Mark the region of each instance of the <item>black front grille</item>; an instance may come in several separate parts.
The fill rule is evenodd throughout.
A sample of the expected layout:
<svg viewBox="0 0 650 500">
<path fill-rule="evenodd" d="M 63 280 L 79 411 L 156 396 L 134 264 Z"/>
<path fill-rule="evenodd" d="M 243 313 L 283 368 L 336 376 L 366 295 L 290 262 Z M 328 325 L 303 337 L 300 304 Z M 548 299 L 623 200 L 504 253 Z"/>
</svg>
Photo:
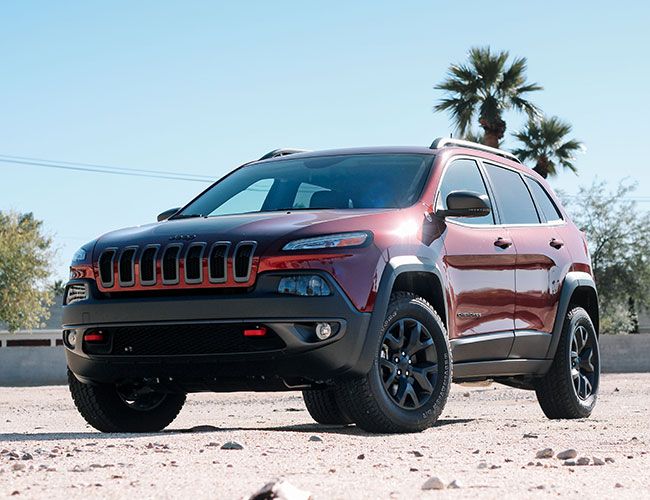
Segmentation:
<svg viewBox="0 0 650 500">
<path fill-rule="evenodd" d="M 136 286 L 151 287 L 158 285 L 172 286 L 181 284 L 198 285 L 210 283 L 215 284 L 246 284 L 252 279 L 254 255 L 257 245 L 256 241 L 243 241 L 233 246 L 230 241 L 218 241 L 211 244 L 207 242 L 194 242 L 188 243 L 174 242 L 166 245 L 158 244 L 149 244 L 142 246 L 129 246 L 122 248 L 109 247 L 100 253 L 98 260 L 99 280 L 103 288 L 117 290 Z"/>
<path fill-rule="evenodd" d="M 111 355 L 146 355 L 158 356 L 247 353 L 282 349 L 286 345 L 279 336 L 269 328 L 265 337 L 244 337 L 243 332 L 244 328 L 253 328 L 258 325 L 244 325 L 240 323 L 222 323 L 218 324 L 189 324 L 154 326 L 148 325 L 138 326 L 108 327 L 102 328 L 102 332 L 111 338 L 112 344 Z"/>
</svg>

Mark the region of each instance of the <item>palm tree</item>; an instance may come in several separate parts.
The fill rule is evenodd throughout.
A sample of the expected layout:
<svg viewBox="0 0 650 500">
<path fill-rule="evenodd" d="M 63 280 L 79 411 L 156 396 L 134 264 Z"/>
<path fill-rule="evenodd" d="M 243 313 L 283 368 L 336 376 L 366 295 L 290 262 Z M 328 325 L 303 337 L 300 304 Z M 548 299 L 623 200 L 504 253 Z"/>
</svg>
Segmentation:
<svg viewBox="0 0 650 500">
<path fill-rule="evenodd" d="M 549 175 L 553 176 L 557 174 L 557 165 L 570 170 L 575 173 L 577 169 L 573 163 L 575 153 L 583 150 L 584 146 L 580 141 L 573 139 L 567 140 L 566 136 L 570 134 L 572 129 L 571 125 L 554 116 L 549 118 L 543 118 L 538 121 L 530 120 L 523 130 L 513 135 L 522 145 L 513 151 L 522 161 L 531 160 L 536 161 L 535 171 L 545 178 Z"/>
<path fill-rule="evenodd" d="M 526 113 L 531 119 L 539 115 L 539 109 L 525 98 L 527 93 L 543 89 L 539 84 L 526 82 L 525 72 L 527 63 L 526 58 L 516 58 L 510 65 L 506 66 L 509 54 L 506 50 L 492 53 L 489 46 L 469 49 L 469 64 L 455 64 L 450 67 L 447 79 L 434 88 L 445 91 L 448 95 L 434 107 L 434 111 L 448 111 L 451 116 L 460 135 L 464 137 L 470 129 L 474 118 L 478 113 L 478 123 L 483 130 L 483 143 L 497 148 L 506 131 L 506 123 L 503 118 L 503 112 L 512 109 Z"/>
<path fill-rule="evenodd" d="M 462 140 L 466 140 L 471 142 L 480 143 L 478 144 L 483 143 L 483 135 L 479 132 L 475 132 L 474 130 L 470 129 L 462 136 Z"/>
</svg>

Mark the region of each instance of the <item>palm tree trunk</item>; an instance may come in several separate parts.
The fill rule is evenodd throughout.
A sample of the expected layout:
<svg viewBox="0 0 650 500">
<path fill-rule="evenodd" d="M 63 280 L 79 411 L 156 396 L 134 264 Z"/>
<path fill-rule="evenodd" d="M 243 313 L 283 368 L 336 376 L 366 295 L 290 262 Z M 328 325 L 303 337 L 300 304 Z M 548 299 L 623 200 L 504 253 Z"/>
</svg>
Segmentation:
<svg viewBox="0 0 650 500">
<path fill-rule="evenodd" d="M 548 177 L 548 159 L 544 156 L 540 156 L 537 161 L 535 167 L 533 170 L 539 174 L 539 175 L 545 179 Z"/>
<path fill-rule="evenodd" d="M 483 141 L 482 139 L 483 144 L 494 148 L 498 148 L 499 146 L 499 138 L 497 134 L 495 133 L 486 131 L 483 136 Z"/>
<path fill-rule="evenodd" d="M 483 144 L 495 148 L 499 148 L 499 144 L 505 133 L 506 129 L 506 122 L 500 118 L 501 117 L 491 120 L 480 116 L 479 123 L 484 132 L 483 139 Z"/>
</svg>

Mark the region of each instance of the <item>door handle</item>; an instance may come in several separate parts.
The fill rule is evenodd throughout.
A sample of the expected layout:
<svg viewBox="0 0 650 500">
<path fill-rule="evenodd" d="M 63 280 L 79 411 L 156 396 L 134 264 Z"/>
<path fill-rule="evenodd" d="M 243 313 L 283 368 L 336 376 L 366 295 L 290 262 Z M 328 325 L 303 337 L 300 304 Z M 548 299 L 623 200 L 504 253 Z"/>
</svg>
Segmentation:
<svg viewBox="0 0 650 500">
<path fill-rule="evenodd" d="M 553 237 L 549 243 L 550 246 L 556 249 L 560 249 L 564 244 L 564 243 L 562 240 L 554 238 Z"/>
<path fill-rule="evenodd" d="M 505 249 L 511 246 L 512 244 L 512 240 L 500 237 L 494 242 L 494 245 L 500 248 Z"/>
</svg>

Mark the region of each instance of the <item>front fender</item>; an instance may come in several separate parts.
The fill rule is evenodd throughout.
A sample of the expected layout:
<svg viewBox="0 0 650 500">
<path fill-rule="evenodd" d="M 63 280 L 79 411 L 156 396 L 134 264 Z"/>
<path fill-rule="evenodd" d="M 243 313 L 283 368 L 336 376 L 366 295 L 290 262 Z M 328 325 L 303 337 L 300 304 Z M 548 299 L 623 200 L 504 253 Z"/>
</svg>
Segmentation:
<svg viewBox="0 0 650 500">
<path fill-rule="evenodd" d="M 407 255 L 392 257 L 386 265 L 382 274 L 370 323 L 359 362 L 358 372 L 368 373 L 372 366 L 376 351 L 378 338 L 383 332 L 386 321 L 386 316 L 394 284 L 399 275 L 410 272 L 428 273 L 436 277 L 440 283 L 444 285 L 443 275 L 436 262 L 426 257 L 420 256 Z M 443 292 L 445 311 L 447 311 L 447 294 Z"/>
</svg>

